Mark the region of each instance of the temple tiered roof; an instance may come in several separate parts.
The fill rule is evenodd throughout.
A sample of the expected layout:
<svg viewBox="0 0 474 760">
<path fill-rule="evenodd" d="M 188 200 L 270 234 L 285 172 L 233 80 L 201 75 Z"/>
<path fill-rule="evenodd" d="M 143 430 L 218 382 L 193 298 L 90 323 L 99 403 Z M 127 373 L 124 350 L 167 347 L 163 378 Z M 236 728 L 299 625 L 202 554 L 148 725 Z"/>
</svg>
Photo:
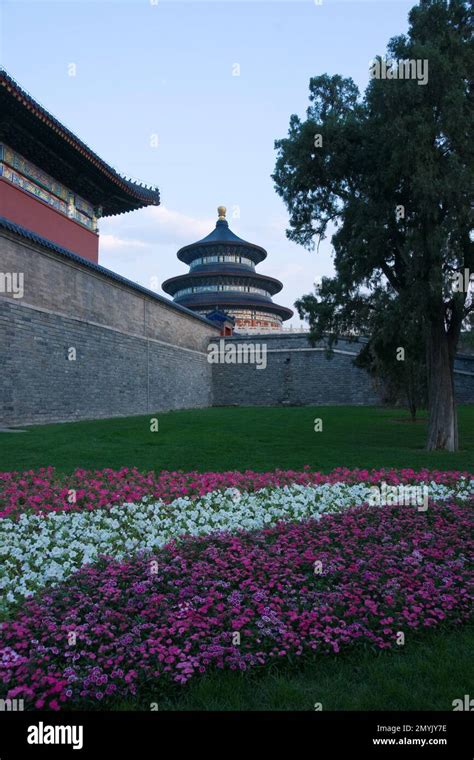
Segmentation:
<svg viewBox="0 0 474 760">
<path fill-rule="evenodd" d="M 256 264 L 264 260 L 267 256 L 267 252 L 262 247 L 248 242 L 239 237 L 230 230 L 228 223 L 223 214 L 219 216 L 214 230 L 204 238 L 192 244 L 182 247 L 177 254 L 178 259 L 185 263 L 189 264 L 200 255 L 199 251 L 203 247 L 224 245 L 229 246 L 234 246 L 240 250 L 244 248 L 249 258 Z M 224 207 L 219 207 L 219 209 L 224 209 Z"/>
<path fill-rule="evenodd" d="M 214 230 L 204 238 L 179 250 L 177 254 L 178 258 L 190 266 L 190 270 L 187 274 L 174 277 L 165 281 L 162 286 L 164 291 L 173 296 L 175 301 L 203 315 L 213 310 L 219 310 L 226 313 L 235 319 L 236 330 L 249 327 L 277 329 L 281 328 L 281 322 L 288 319 L 294 314 L 291 310 L 272 302 L 272 297 L 282 289 L 282 284 L 279 280 L 256 272 L 255 265 L 267 258 L 267 252 L 261 247 L 244 240 L 231 231 L 225 218 L 226 209 L 221 205 L 218 209 L 219 216 Z"/>
</svg>

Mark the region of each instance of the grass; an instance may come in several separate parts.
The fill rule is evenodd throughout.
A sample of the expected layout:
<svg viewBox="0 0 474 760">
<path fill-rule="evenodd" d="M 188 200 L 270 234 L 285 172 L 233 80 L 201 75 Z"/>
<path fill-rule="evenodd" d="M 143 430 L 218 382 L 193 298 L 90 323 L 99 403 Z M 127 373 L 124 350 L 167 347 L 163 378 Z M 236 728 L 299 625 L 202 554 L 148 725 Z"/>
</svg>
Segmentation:
<svg viewBox="0 0 474 760">
<path fill-rule="evenodd" d="M 279 468 L 301 469 L 305 465 L 326 472 L 338 466 L 355 467 L 399 467 L 451 469 L 470 469 L 474 460 L 474 405 L 459 407 L 460 452 L 425 452 L 426 416 L 417 424 L 412 424 L 404 410 L 373 407 L 309 407 L 219 408 L 188 410 L 144 416 L 27 427 L 25 433 L 0 433 L 0 470 L 18 470 L 53 465 L 61 472 L 70 472 L 76 468 L 99 469 L 106 467 L 137 466 L 140 470 L 189 469 L 218 471 L 252 469 L 261 471 Z M 150 419 L 156 416 L 159 421 L 159 432 L 150 433 Z M 322 418 L 323 432 L 314 432 L 314 418 Z"/>
<path fill-rule="evenodd" d="M 455 453 L 424 451 L 426 416 L 417 424 L 411 424 L 405 411 L 374 407 L 220 408 L 153 414 L 147 416 L 28 427 L 25 433 L 0 433 L 0 470 L 27 469 L 50 465 L 67 474 L 78 467 L 90 469 L 136 466 L 141 470 L 181 469 L 214 470 L 270 470 L 278 468 L 301 469 L 305 464 L 325 472 L 339 466 L 354 468 L 403 467 L 471 470 L 474 459 L 474 406 L 460 406 L 459 415 L 461 450 Z M 115 703 L 112 709 L 127 710 L 150 709 L 150 703 L 157 703 L 159 710 L 314 710 L 317 702 L 326 710 L 452 710 L 452 701 L 469 693 L 474 675 L 474 637 L 471 627 L 456 630 L 431 632 L 407 638 L 406 644 L 393 652 L 356 651 L 338 656 L 318 656 L 304 662 L 280 663 L 260 673 L 213 673 L 181 688 L 163 691 L 150 685 L 149 692 L 133 702 Z M 150 433 L 150 418 L 159 418 L 159 433 Z M 314 432 L 314 418 L 323 420 L 323 432 Z"/>
</svg>

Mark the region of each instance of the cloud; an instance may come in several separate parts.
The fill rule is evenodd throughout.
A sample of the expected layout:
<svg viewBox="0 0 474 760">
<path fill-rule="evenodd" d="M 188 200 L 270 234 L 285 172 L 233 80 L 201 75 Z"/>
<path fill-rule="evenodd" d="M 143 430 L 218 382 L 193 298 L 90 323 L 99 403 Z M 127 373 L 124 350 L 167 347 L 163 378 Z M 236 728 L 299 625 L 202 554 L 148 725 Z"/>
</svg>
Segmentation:
<svg viewBox="0 0 474 760">
<path fill-rule="evenodd" d="M 106 251 L 112 251 L 133 248 L 147 248 L 149 244 L 141 240 L 136 240 L 128 238 L 124 238 L 111 234 L 100 234 L 100 242 L 101 250 Z"/>
<path fill-rule="evenodd" d="M 195 242 L 208 234 L 213 228 L 215 224 L 215 219 L 199 219 L 186 215 L 163 206 L 155 207 L 151 206 L 134 212 L 100 220 L 100 244 L 106 250 L 113 250 L 122 249 L 127 246 L 136 247 L 165 244 L 174 244 L 176 251 L 184 245 Z"/>
<path fill-rule="evenodd" d="M 184 273 L 188 269 L 175 257 L 179 248 L 205 237 L 215 226 L 215 218 L 201 219 L 186 215 L 163 206 L 145 208 L 134 212 L 112 217 L 100 219 L 99 260 L 102 265 L 134 281 L 154 290 L 160 289 L 161 282 L 175 275 Z"/>
<path fill-rule="evenodd" d="M 206 236 L 212 230 L 215 225 L 215 219 L 197 219 L 172 210 L 164 206 L 157 207 L 149 207 L 147 211 L 152 220 L 156 222 L 159 228 L 167 233 L 172 235 L 185 244 L 194 242 Z"/>
</svg>

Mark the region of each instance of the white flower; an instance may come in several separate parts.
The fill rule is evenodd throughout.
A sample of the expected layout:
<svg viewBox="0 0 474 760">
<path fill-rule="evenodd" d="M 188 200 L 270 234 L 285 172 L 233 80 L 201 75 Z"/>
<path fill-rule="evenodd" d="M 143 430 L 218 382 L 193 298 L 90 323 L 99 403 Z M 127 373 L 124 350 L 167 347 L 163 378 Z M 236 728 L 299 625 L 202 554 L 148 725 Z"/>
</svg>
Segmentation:
<svg viewBox="0 0 474 760">
<path fill-rule="evenodd" d="M 22 514 L 18 520 L 6 518 L 0 520 L 0 585 L 3 599 L 10 603 L 36 592 L 48 581 L 55 582 L 65 579 L 83 565 L 95 562 L 101 553 L 120 559 L 139 551 L 150 551 L 186 534 L 203 535 L 224 531 L 251 530 L 274 524 L 280 520 L 295 521 L 312 517 L 319 520 L 323 515 L 336 512 L 367 502 L 370 495 L 370 486 L 363 483 L 349 484 L 341 483 L 306 486 L 297 484 L 276 488 L 266 488 L 256 492 L 240 492 L 234 488 L 209 493 L 197 498 L 179 497 L 167 506 L 161 501 L 150 502 L 148 497 L 137 504 L 129 503 L 109 509 L 99 509 L 89 512 L 62 512 L 40 515 Z M 428 484 L 430 499 L 435 502 L 456 499 L 466 500 L 473 497 L 474 481 L 460 479 L 454 489 L 433 482 Z"/>
</svg>

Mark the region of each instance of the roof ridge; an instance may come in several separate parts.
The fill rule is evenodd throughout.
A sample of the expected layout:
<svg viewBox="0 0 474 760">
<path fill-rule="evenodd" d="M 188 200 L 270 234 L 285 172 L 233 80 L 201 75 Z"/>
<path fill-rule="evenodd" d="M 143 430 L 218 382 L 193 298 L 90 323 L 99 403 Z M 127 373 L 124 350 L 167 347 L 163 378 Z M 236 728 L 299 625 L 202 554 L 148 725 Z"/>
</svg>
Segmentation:
<svg viewBox="0 0 474 760">
<path fill-rule="evenodd" d="M 114 167 L 103 159 L 73 132 L 61 122 L 26 90 L 7 71 L 4 66 L 0 64 L 0 85 L 15 91 L 15 97 L 26 101 L 45 117 L 57 131 L 61 131 L 75 147 L 93 163 L 94 163 L 113 180 L 121 184 L 130 192 L 134 193 L 137 197 L 153 201 L 158 204 L 160 200 L 159 187 L 149 187 L 138 180 L 128 179 Z"/>
</svg>

